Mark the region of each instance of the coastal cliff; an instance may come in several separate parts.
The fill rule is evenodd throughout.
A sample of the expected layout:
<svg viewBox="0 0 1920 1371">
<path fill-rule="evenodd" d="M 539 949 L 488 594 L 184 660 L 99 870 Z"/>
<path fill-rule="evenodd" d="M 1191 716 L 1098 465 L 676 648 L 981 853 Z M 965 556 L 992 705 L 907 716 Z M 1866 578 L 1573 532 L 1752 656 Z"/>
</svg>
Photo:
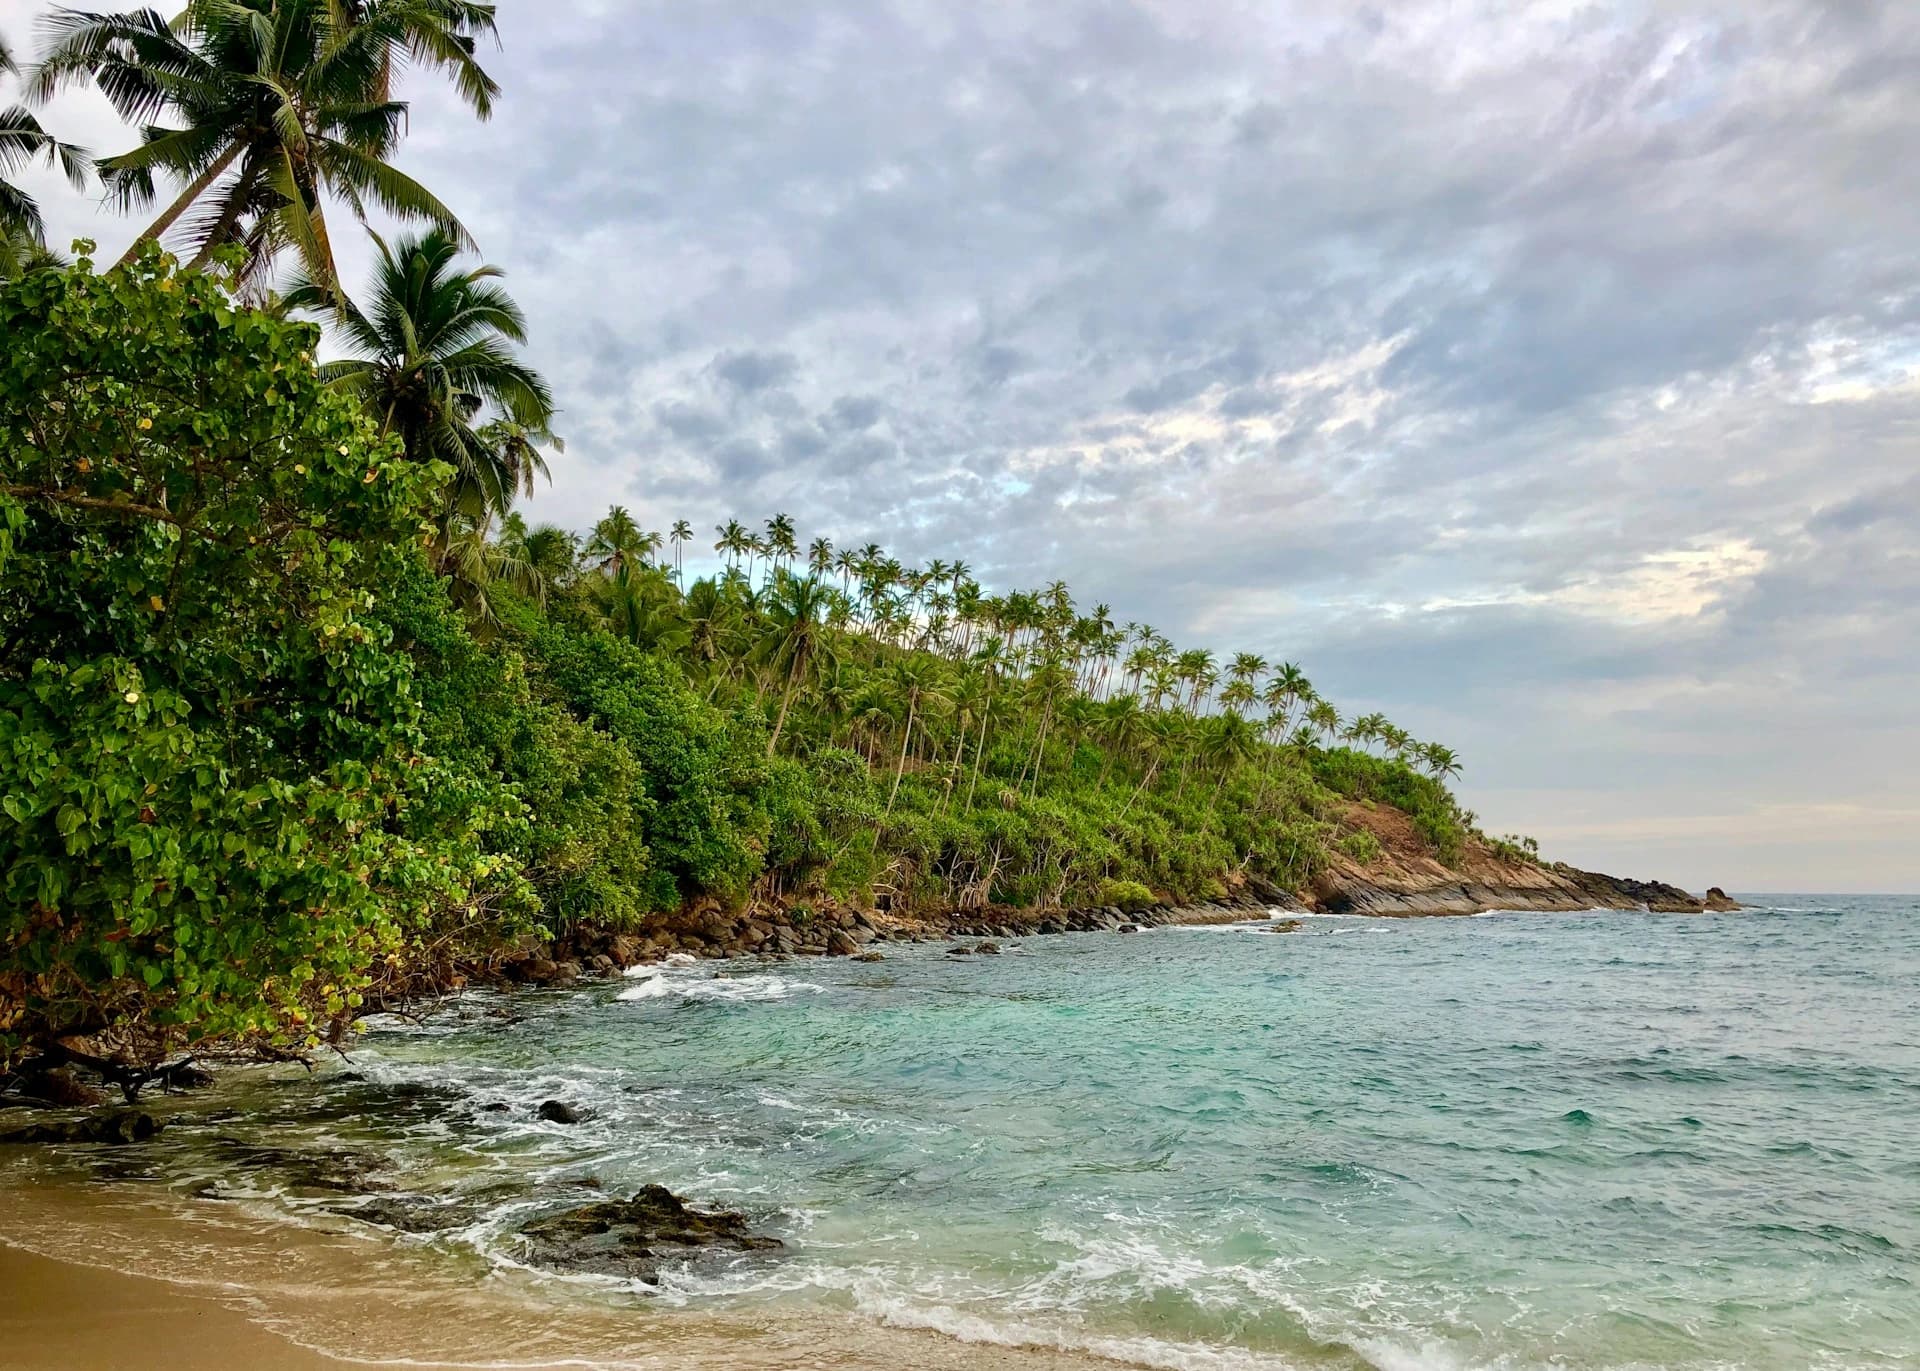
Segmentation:
<svg viewBox="0 0 1920 1371">
<path fill-rule="evenodd" d="M 1507 853 L 1472 835 L 1451 860 L 1445 860 L 1419 834 L 1407 814 L 1391 806 L 1355 803 L 1342 816 L 1347 828 L 1370 836 L 1374 854 L 1364 863 L 1337 850 L 1313 880 L 1308 900 L 1315 909 L 1329 913 L 1388 916 L 1466 915 L 1497 909 L 1556 912 L 1596 909 L 1644 909 L 1656 913 L 1698 913 L 1739 909 L 1717 886 L 1699 897 L 1669 883 L 1613 876 L 1556 863 L 1542 863 Z"/>
</svg>

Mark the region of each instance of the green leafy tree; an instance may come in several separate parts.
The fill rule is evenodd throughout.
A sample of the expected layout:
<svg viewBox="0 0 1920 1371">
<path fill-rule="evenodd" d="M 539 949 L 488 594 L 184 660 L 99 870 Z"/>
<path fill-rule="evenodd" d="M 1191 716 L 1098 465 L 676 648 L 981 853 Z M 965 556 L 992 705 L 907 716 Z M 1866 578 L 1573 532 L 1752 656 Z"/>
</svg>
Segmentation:
<svg viewBox="0 0 1920 1371">
<path fill-rule="evenodd" d="M 173 1037 L 258 1033 L 297 1040 L 350 1017 L 378 959 L 398 954 L 435 911 L 458 907 L 512 866 L 477 847 L 481 823 L 453 779 L 420 752 L 413 674 L 369 611 L 412 560 L 443 469 L 407 461 L 349 398 L 324 386 L 312 362 L 317 330 L 239 307 L 210 276 L 179 273 L 151 246 L 127 266 L 96 276 L 89 261 L 0 285 L 0 619 L 0 1011 L 0 1055 L 65 1034 L 138 1030 L 155 1050 Z"/>
</svg>

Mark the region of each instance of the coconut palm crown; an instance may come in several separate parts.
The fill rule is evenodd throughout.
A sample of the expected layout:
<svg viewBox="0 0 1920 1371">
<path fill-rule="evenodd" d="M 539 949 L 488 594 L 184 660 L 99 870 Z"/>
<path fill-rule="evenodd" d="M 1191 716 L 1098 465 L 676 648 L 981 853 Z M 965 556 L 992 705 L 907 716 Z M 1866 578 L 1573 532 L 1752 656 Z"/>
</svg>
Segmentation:
<svg viewBox="0 0 1920 1371">
<path fill-rule="evenodd" d="M 505 515 L 517 494 L 530 493 L 536 477 L 547 470 L 541 446 L 558 446 L 549 429 L 556 409 L 545 379 L 518 359 L 511 345 L 525 342 L 524 315 L 497 281 L 504 273 L 490 265 L 461 267 L 457 242 L 446 231 L 436 228 L 389 243 L 375 235 L 378 257 L 365 309 L 344 297 L 336 309 L 332 295 L 312 278 L 297 280 L 286 293 L 288 308 L 317 311 L 332 322 L 336 340 L 350 356 L 324 365 L 321 372 L 331 383 L 356 392 L 386 432 L 397 434 L 411 459 L 444 461 L 454 468 L 447 509 L 473 519 L 486 510 Z"/>
</svg>

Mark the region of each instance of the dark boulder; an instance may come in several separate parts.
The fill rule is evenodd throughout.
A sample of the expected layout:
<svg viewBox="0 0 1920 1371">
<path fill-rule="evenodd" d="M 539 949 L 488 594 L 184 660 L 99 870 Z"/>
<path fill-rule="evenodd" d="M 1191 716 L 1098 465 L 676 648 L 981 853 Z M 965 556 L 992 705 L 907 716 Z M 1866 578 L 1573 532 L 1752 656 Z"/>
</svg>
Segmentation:
<svg viewBox="0 0 1920 1371">
<path fill-rule="evenodd" d="M 91 1106 L 105 1103 L 107 1096 L 102 1092 L 76 1079 L 68 1069 L 62 1068 L 27 1075 L 19 1088 L 23 1095 L 51 1104 L 70 1107 Z"/>
<path fill-rule="evenodd" d="M 982 941 L 975 946 L 974 950 L 977 955 L 999 955 L 1002 950 L 1000 944 L 994 941 Z"/>
<path fill-rule="evenodd" d="M 963 956 L 972 955 L 974 948 L 963 944 L 959 944 L 950 947 L 946 949 L 948 955 L 955 956 Z"/>
<path fill-rule="evenodd" d="M 749 1232 L 745 1215 L 730 1211 L 709 1212 L 692 1209 L 665 1187 L 649 1184 L 630 1199 L 597 1202 L 530 1223 L 521 1230 L 534 1263 L 553 1268 L 598 1273 L 655 1283 L 662 1265 L 688 1259 L 708 1250 L 743 1251 L 776 1250 L 784 1245 L 777 1239 Z"/>
<path fill-rule="evenodd" d="M 865 963 L 873 963 L 885 960 L 884 955 L 877 951 L 866 951 L 853 956 L 853 961 Z"/>
<path fill-rule="evenodd" d="M 581 1116 L 578 1111 L 566 1103 L 556 1099 L 549 1099 L 538 1105 L 537 1116 L 544 1121 L 562 1124 L 574 1124 L 580 1122 Z"/>
<path fill-rule="evenodd" d="M 829 934 L 825 946 L 827 954 L 837 956 L 850 956 L 858 952 L 860 945 L 844 930 L 836 928 Z"/>
</svg>

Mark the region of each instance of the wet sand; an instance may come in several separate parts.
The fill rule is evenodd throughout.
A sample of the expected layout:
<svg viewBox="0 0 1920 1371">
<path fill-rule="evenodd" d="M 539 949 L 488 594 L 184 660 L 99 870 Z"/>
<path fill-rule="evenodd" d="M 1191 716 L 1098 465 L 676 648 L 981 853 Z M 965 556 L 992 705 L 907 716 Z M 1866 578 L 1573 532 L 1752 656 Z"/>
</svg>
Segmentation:
<svg viewBox="0 0 1920 1371">
<path fill-rule="evenodd" d="M 255 1368 L 259 1371 L 340 1371 L 347 1363 L 298 1346 L 215 1299 L 194 1295 L 176 1284 L 43 1258 L 12 1247 L 0 1247 L 0 1371 L 184 1371 L 218 1367 Z"/>
<path fill-rule="evenodd" d="M 1049 1349 L 981 1345 L 829 1311 L 706 1313 L 498 1272 L 379 1237 L 291 1224 L 241 1204 L 195 1202 L 139 1182 L 10 1184 L 0 1175 L 0 1371 L 339 1371 L 349 1367 L 403 1366 L 412 1371 L 923 1371 L 1114 1371 L 1115 1361 Z"/>
</svg>

